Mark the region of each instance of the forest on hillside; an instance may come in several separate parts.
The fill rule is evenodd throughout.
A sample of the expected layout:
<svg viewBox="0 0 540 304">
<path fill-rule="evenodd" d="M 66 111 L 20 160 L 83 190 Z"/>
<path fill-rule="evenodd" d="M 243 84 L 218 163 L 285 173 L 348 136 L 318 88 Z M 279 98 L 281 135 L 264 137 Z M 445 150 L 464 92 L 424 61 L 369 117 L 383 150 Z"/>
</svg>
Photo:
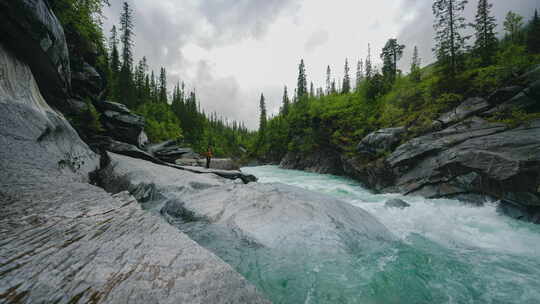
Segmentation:
<svg viewBox="0 0 540 304">
<path fill-rule="evenodd" d="M 325 86 L 316 86 L 308 80 L 303 59 L 299 64 L 298 81 L 293 93 L 285 87 L 280 112 L 270 117 L 266 110 L 266 100 L 262 93 L 259 102 L 260 121 L 258 132 L 248 130 L 242 122 L 231 122 L 215 113 L 206 113 L 200 108 L 195 91 L 187 91 L 185 83 L 177 83 L 172 89 L 168 88 L 166 67 L 161 67 L 158 73 L 149 70 L 149 59 L 145 57 L 136 60 L 133 56 L 135 19 L 130 5 L 124 1 L 118 24 L 105 33 L 102 24 L 104 6 L 109 5 L 109 0 L 51 0 L 50 4 L 64 27 L 70 50 L 72 67 L 83 65 L 82 54 L 96 53 L 94 64 L 107 83 L 106 99 L 123 104 L 146 119 L 146 130 L 152 142 L 174 139 L 201 152 L 211 145 L 216 155 L 240 157 L 271 163 L 279 162 L 287 152 L 307 153 L 319 149 L 330 149 L 343 153 L 355 154 L 355 145 L 368 133 L 381 128 L 406 125 L 416 136 L 427 131 L 436 117 L 469 97 L 488 95 L 498 88 L 519 84 L 518 76 L 540 62 L 540 19 L 536 10 L 529 16 L 522 16 L 510 11 L 504 20 L 495 20 L 491 11 L 493 4 L 488 0 L 479 0 L 475 20 L 466 20 L 463 16 L 468 3 L 464 0 L 454 1 L 436 0 L 432 3 L 435 33 L 433 50 L 438 61 L 423 67 L 417 47 L 395 37 L 390 38 L 382 50 L 375 51 L 368 45 L 368 57 L 356 63 L 354 79 L 351 75 L 351 63 L 345 60 L 343 78 L 337 81 L 328 65 Z M 539 116 L 540 105 L 531 111 L 514 110 L 494 114 L 490 120 L 517 125 Z M 398 70 L 398 63 L 405 48 L 412 48 L 414 53 L 409 71 Z M 91 128 L 95 133 L 101 130 L 97 111 L 91 111 L 91 117 L 84 119 L 84 128 Z M 383 65 L 375 66 L 373 56 L 380 56 Z M 503 25 L 504 33 L 496 33 L 498 23 Z"/>
<path fill-rule="evenodd" d="M 367 59 L 357 62 L 355 80 L 352 80 L 349 61 L 345 60 L 343 77 L 337 84 L 328 65 L 325 87 L 315 87 L 312 82 L 308 84 L 304 60 L 300 61 L 297 86 L 291 98 L 285 86 L 280 113 L 271 118 L 267 117 L 264 95 L 260 100 L 260 116 L 259 131 L 253 156 L 267 162 L 278 162 L 289 152 L 306 155 L 313 151 L 328 149 L 342 153 L 354 155 L 356 144 L 369 133 L 382 128 L 404 126 L 412 131 L 412 136 L 423 134 L 432 128 L 432 122 L 442 113 L 451 109 L 469 97 L 484 97 L 505 86 L 518 85 L 520 80 L 519 76 L 535 65 L 540 63 L 540 20 L 537 9 L 525 18 L 509 10 L 504 20 L 496 20 L 491 13 L 493 4 L 487 0 L 479 0 L 475 20 L 467 20 L 463 17 L 468 1 L 455 1 L 435 0 L 433 6 L 435 36 L 433 50 L 438 61 L 422 68 L 420 55 L 417 47 L 391 37 L 382 50 L 376 54 L 384 62 L 380 68 L 374 65 L 372 51 L 369 45 Z M 531 112 L 514 109 L 493 114 L 488 120 L 503 122 L 515 126 L 540 116 L 540 103 Z M 413 48 L 413 56 L 408 74 L 396 68 L 405 48 Z M 499 21 L 503 25 L 504 35 L 495 32 Z M 467 36 L 470 31 L 473 35 Z"/>
<path fill-rule="evenodd" d="M 149 69 L 149 63 L 146 57 L 136 60 L 133 53 L 136 21 L 129 3 L 123 2 L 118 24 L 113 26 L 107 34 L 103 28 L 103 7 L 110 5 L 108 0 L 53 0 L 49 3 L 64 28 L 69 48 L 72 69 L 81 69 L 85 55 L 89 53 L 95 53 L 94 63 L 106 84 L 105 99 L 126 105 L 131 110 L 145 118 L 146 123 L 145 130 L 152 143 L 173 139 L 185 146 L 190 146 L 199 152 L 207 151 L 210 145 L 215 156 L 240 157 L 256 137 L 255 131 L 249 131 L 242 122 L 231 121 L 214 113 L 206 113 L 201 108 L 194 90 L 188 91 L 184 82 L 178 83 L 172 89 L 168 88 L 166 67 L 161 67 L 158 73 Z M 90 117 L 82 119 L 72 118 L 72 122 L 93 133 L 102 132 L 97 111 L 91 111 Z M 90 105 L 98 101 L 87 101 Z"/>
</svg>

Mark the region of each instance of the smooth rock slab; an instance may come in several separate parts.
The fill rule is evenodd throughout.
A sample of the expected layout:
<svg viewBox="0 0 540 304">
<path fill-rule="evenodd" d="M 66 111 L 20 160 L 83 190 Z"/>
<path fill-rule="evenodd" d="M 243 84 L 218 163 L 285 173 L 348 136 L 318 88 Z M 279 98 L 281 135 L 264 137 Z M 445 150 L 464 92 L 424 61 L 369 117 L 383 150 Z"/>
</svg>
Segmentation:
<svg viewBox="0 0 540 304">
<path fill-rule="evenodd" d="M 112 196 L 103 190 L 88 183 L 88 174 L 99 166 L 99 159 L 78 136 L 62 115 L 51 109 L 42 97 L 28 67 L 9 54 L 0 45 L 0 65 L 5 67 L 7 77 L 0 80 L 0 302 L 9 303 L 268 303 L 246 280 L 220 259 L 165 222 L 161 217 L 142 210 L 139 204 L 125 191 Z M 201 175 L 192 175 L 200 180 Z"/>
</svg>

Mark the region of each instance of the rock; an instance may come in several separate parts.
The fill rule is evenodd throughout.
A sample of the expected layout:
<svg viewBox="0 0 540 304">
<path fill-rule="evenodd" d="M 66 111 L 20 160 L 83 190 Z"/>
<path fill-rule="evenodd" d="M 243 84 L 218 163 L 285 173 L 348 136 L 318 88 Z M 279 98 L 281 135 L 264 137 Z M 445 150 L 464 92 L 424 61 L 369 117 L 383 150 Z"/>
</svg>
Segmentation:
<svg viewBox="0 0 540 304">
<path fill-rule="evenodd" d="M 540 183 L 540 119 L 515 129 L 507 129 L 505 125 L 487 122 L 478 118 L 472 118 L 445 130 L 416 138 L 397 148 L 395 152 L 386 159 L 396 176 L 395 187 L 390 187 L 385 190 L 430 197 L 446 197 L 461 194 L 483 194 L 528 206 L 540 206 L 540 194 L 537 189 Z"/>
<path fill-rule="evenodd" d="M 385 202 L 385 207 L 390 208 L 396 208 L 403 209 L 411 206 L 410 205 L 410 204 L 400 199 L 391 199 Z"/>
<path fill-rule="evenodd" d="M 367 245 L 375 240 L 388 241 L 394 240 L 392 234 L 371 215 L 362 209 L 325 195 L 282 184 L 264 184 L 255 183 L 247 185 L 234 184 L 220 187 L 214 187 L 188 195 L 169 200 L 165 206 L 163 212 L 172 215 L 188 212 L 194 218 L 203 220 L 211 225 L 215 225 L 225 230 L 233 230 L 236 235 L 248 243 L 253 243 L 266 248 L 285 250 L 309 250 L 313 255 L 317 252 L 338 253 L 348 249 L 345 238 L 349 237 L 360 243 L 364 248 L 369 249 Z"/>
<path fill-rule="evenodd" d="M 118 103 L 107 101 L 102 101 L 95 104 L 96 108 L 102 113 L 101 120 L 103 125 L 109 134 L 117 140 L 120 141 L 135 145 L 140 148 L 144 146 L 147 142 L 147 138 L 144 132 L 145 121 L 143 117 L 132 113 L 129 109 L 123 105 Z"/>
<path fill-rule="evenodd" d="M 445 126 L 458 122 L 464 119 L 477 114 L 486 110 L 491 106 L 485 99 L 477 97 L 472 97 L 474 98 L 469 98 L 464 101 L 454 109 L 451 111 L 441 115 L 436 121 Z"/>
<path fill-rule="evenodd" d="M 56 107 L 62 108 L 66 107 L 66 98 L 70 89 L 70 68 L 68 51 L 63 29 L 58 20 L 51 10 L 47 2 L 43 0 L 0 0 L 0 35 L 2 44 L 26 62 L 30 68 L 44 97 Z"/>
<path fill-rule="evenodd" d="M 524 88 L 520 86 L 508 86 L 510 87 L 505 87 L 497 90 L 488 97 L 487 101 L 492 105 L 496 105 L 500 104 L 505 101 L 509 100 L 523 90 Z"/>
<path fill-rule="evenodd" d="M 163 163 L 147 152 L 142 150 L 135 146 L 127 143 L 117 141 L 109 137 L 99 136 L 94 136 L 92 139 L 92 145 L 106 150 L 112 152 L 119 154 L 128 156 L 152 162 L 159 164 L 163 164 Z"/>
<path fill-rule="evenodd" d="M 225 170 L 231 170 L 235 171 L 240 170 L 239 166 L 236 162 L 229 158 L 212 158 L 210 164 L 210 169 Z M 193 166 L 206 167 L 206 159 L 202 158 L 181 158 L 177 159 L 175 163 L 182 166 Z M 188 155 L 188 157 L 190 156 L 192 155 Z"/>
<path fill-rule="evenodd" d="M 210 169 L 227 170 L 240 170 L 239 166 L 236 162 L 229 158 L 212 158 L 210 164 Z M 205 167 L 206 163 L 206 160 L 201 158 L 200 163 L 204 160 L 204 164 L 200 165 Z"/>
<path fill-rule="evenodd" d="M 74 71 L 72 75 L 72 87 L 73 91 L 79 98 L 83 98 L 86 96 L 90 96 L 94 101 L 98 100 L 104 88 L 103 80 L 99 73 L 91 66 L 84 61 L 83 66 L 81 71 Z"/>
<path fill-rule="evenodd" d="M 332 174 L 339 175 L 343 174 L 341 161 L 339 153 L 328 149 L 319 149 L 310 154 L 303 155 L 298 152 L 288 152 L 280 163 L 279 167 L 286 169 L 291 169 L 304 170 L 310 172 L 325 174 Z"/>
<path fill-rule="evenodd" d="M 89 183 L 89 174 L 99 166 L 99 157 L 90 150 L 64 118 L 49 106 L 41 96 L 29 68 L 9 54 L 0 45 L 0 66 L 6 67 L 6 76 L 0 80 L 0 151 L 0 297 L 3 301 L 23 303 L 203 303 L 269 303 L 249 283 L 227 264 L 157 216 L 142 209 L 132 196 L 124 191 L 113 196 Z M 193 174 L 193 184 L 211 177 Z M 170 168 L 179 174 L 183 171 Z"/>
<path fill-rule="evenodd" d="M 225 178 L 233 180 L 240 179 L 246 184 L 252 182 L 256 182 L 257 178 L 253 175 L 244 173 L 240 171 L 233 170 L 229 170 L 209 169 L 201 167 L 178 166 L 170 165 L 177 168 L 191 172 L 201 174 L 214 174 L 219 176 Z"/>
<path fill-rule="evenodd" d="M 180 166 L 203 166 L 203 164 L 201 160 L 193 158 L 180 158 L 182 159 L 177 159 L 175 163 Z"/>
<path fill-rule="evenodd" d="M 390 128 L 378 130 L 369 134 L 361 140 L 357 147 L 357 151 L 362 154 L 373 156 L 379 153 L 387 152 L 391 152 L 400 143 L 402 139 L 402 135 L 406 132 L 406 128 L 402 127 L 396 128 Z"/>
<path fill-rule="evenodd" d="M 174 164 L 178 159 L 183 158 L 198 158 L 199 155 L 194 152 L 192 148 L 183 148 L 178 146 L 176 140 L 171 140 L 156 144 L 150 145 L 145 149 L 157 158 L 163 161 Z"/>
</svg>

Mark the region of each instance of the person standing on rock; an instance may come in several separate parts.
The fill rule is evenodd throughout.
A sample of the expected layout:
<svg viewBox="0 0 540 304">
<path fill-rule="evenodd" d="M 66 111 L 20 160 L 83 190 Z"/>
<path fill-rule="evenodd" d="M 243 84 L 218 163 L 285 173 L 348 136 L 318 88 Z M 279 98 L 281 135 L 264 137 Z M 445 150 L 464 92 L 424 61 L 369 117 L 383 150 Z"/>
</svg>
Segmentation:
<svg viewBox="0 0 540 304">
<path fill-rule="evenodd" d="M 207 149 L 206 156 L 206 167 L 207 169 L 210 168 L 210 164 L 212 156 L 213 156 L 211 146 L 209 145 Z"/>
</svg>

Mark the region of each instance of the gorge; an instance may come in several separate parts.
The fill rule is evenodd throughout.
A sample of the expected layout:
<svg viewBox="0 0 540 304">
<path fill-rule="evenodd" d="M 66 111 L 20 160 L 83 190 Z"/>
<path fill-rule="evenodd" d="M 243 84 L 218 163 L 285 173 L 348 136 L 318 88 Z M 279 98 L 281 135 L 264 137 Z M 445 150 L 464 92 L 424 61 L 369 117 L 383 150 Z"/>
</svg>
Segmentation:
<svg viewBox="0 0 540 304">
<path fill-rule="evenodd" d="M 83 52 L 63 29 L 48 0 L 0 1 L 0 303 L 535 303 L 540 297 L 537 286 L 540 279 L 540 163 L 540 122 L 536 116 L 540 97 L 540 68 L 532 64 L 512 79 L 512 83 L 481 96 L 452 100 L 437 110 L 437 116 L 419 128 L 416 123 L 360 132 L 362 139 L 354 144 L 354 152 L 327 140 L 323 133 L 317 143 L 307 145 L 312 126 L 290 137 L 292 150 L 283 151 L 285 144 L 270 146 L 275 138 L 247 132 L 241 128 L 224 128 L 211 119 L 212 129 L 253 137 L 255 147 L 233 147 L 247 162 L 274 162 L 277 154 L 282 167 L 265 165 L 229 170 L 202 167 L 197 143 L 185 148 L 179 139 L 151 142 L 163 134 L 147 134 L 148 122 L 142 113 L 124 104 L 107 100 L 107 78 L 100 69 L 99 48 L 86 45 Z M 305 109 L 324 101 L 324 97 L 304 104 L 302 99 L 291 105 L 291 122 L 305 120 L 314 126 L 324 119 Z M 512 108 L 522 120 L 494 119 L 492 114 Z M 223 161 L 213 166 L 236 169 L 236 162 Z M 269 131 L 282 120 L 282 113 L 269 122 Z M 337 93 L 326 98 L 354 100 L 348 95 Z M 230 141 L 226 136 L 215 142 Z"/>
</svg>

